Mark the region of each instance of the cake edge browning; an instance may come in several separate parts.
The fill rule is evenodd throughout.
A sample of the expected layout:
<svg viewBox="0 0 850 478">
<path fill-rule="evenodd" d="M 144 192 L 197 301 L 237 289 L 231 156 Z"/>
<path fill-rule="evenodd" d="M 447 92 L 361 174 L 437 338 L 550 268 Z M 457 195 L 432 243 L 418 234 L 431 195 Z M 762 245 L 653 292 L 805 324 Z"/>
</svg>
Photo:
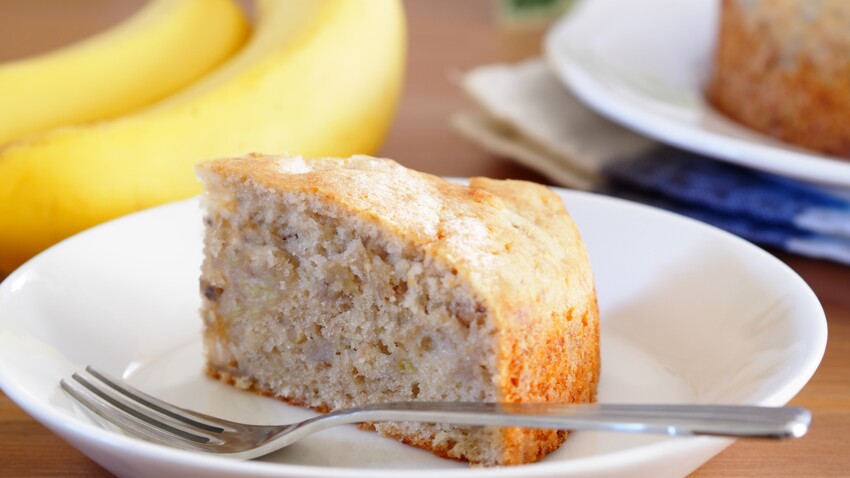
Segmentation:
<svg viewBox="0 0 850 478">
<path fill-rule="evenodd" d="M 499 320 L 501 330 L 499 388 L 504 402 L 545 402 L 586 403 L 595 402 L 600 371 L 599 311 L 589 258 L 578 230 L 560 196 L 545 186 L 524 181 L 472 178 L 469 186 L 494 194 L 509 208 L 520 212 L 541 230 L 544 237 L 537 237 L 537 241 L 544 242 L 546 236 L 558 237 L 558 241 L 549 248 L 548 260 L 561 263 L 556 268 L 565 277 L 550 277 L 526 283 L 518 294 L 505 294 L 488 299 L 500 303 L 496 309 L 507 315 Z M 504 445 L 503 464 L 519 464 L 537 461 L 560 446 L 567 438 L 567 431 L 507 427 L 502 429 Z M 565 295 L 545 298 L 559 278 L 566 286 Z M 551 269 L 542 264 L 533 268 L 541 273 Z M 533 237 L 536 231 L 525 231 Z M 567 217 L 570 221 L 556 221 Z"/>
</svg>

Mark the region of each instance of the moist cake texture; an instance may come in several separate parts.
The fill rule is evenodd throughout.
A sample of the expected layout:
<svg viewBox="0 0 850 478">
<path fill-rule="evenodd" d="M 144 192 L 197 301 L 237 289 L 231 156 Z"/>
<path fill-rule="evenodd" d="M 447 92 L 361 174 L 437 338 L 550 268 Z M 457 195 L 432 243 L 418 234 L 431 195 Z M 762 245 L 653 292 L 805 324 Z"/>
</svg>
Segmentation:
<svg viewBox="0 0 850 478">
<path fill-rule="evenodd" d="M 203 337 L 208 374 L 236 386 L 322 411 L 375 402 L 397 401 L 594 402 L 599 371 L 599 323 L 593 279 L 584 245 L 559 196 L 545 187 L 527 182 L 473 178 L 467 187 L 404 168 L 393 161 L 364 156 L 313 159 L 254 155 L 202 163 L 196 170 L 205 187 L 205 254 L 201 278 Z M 489 466 L 534 462 L 559 447 L 566 435 L 563 431 L 405 423 L 374 423 L 365 427 L 442 456 Z"/>
</svg>

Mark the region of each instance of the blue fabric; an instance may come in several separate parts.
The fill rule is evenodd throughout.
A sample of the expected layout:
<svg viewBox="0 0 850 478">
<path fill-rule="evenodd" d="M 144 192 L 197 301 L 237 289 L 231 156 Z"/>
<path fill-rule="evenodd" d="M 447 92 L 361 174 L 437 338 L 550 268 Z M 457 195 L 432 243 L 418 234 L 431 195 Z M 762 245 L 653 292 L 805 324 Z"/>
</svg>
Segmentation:
<svg viewBox="0 0 850 478">
<path fill-rule="evenodd" d="M 739 215 L 763 222 L 790 225 L 797 216 L 807 209 L 815 207 L 850 210 L 850 203 L 791 182 L 773 180 L 771 176 L 741 167 L 672 148 L 662 148 L 606 167 L 604 175 L 612 182 L 640 190 L 653 192 L 674 201 L 732 215 Z"/>
<path fill-rule="evenodd" d="M 713 225 L 758 244 L 798 252 L 793 245 L 802 243 L 815 250 L 822 244 L 823 253 L 816 255 L 844 262 L 850 257 L 850 238 L 830 235 L 800 227 L 794 220 L 806 211 L 821 210 L 850 211 L 850 201 L 840 196 L 827 194 L 817 188 L 684 151 L 665 147 L 631 158 L 626 158 L 607 167 L 602 174 L 606 180 L 597 188 L 598 192 L 647 204 L 681 214 Z"/>
<path fill-rule="evenodd" d="M 791 238 L 812 237 L 811 233 L 792 227 L 768 223 L 760 223 L 744 216 L 737 216 L 700 208 L 672 201 L 664 197 L 641 190 L 637 190 L 621 184 L 611 183 L 597 191 L 604 194 L 646 204 L 680 214 L 712 225 L 725 230 L 748 240 L 762 245 L 782 248 Z"/>
</svg>

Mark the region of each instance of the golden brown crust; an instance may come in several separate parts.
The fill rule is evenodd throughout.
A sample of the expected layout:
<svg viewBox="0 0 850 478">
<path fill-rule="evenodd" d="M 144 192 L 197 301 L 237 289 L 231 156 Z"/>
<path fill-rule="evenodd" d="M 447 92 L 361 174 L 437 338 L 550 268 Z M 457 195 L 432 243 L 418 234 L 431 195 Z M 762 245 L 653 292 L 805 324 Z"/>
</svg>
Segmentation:
<svg viewBox="0 0 850 478">
<path fill-rule="evenodd" d="M 845 0 L 779 0 L 756 2 L 740 0 L 723 0 L 714 63 L 714 70 L 707 89 L 707 99 L 719 110 L 742 124 L 794 144 L 836 156 L 850 157 L 850 39 L 850 3 Z"/>
<path fill-rule="evenodd" d="M 505 332 L 501 337 L 501 366 L 499 379 L 503 402 L 558 402 L 575 403 L 595 401 L 600 365 L 598 308 L 589 263 L 578 230 L 572 222 L 558 220 L 568 214 L 559 196 L 547 188 L 522 182 L 473 178 L 471 187 L 480 187 L 499 195 L 507 203 L 523 212 L 538 227 L 544 229 L 546 236 L 558 238 L 560 249 L 554 248 L 544 258 L 558 264 L 556 271 L 542 282 L 551 287 L 556 281 L 567 282 L 563 293 L 548 297 L 539 290 L 533 291 L 535 300 L 529 302 L 527 294 L 533 286 L 522 287 L 520 295 L 496 297 L 501 312 L 508 315 L 502 322 Z M 534 462 L 558 448 L 566 437 L 565 433 L 554 430 L 507 428 L 502 431 L 505 444 L 504 465 Z M 546 267 L 531 258 L 534 270 L 545 271 Z"/>
<path fill-rule="evenodd" d="M 431 440 L 424 439 L 408 436 L 390 431 L 383 433 L 387 436 L 395 439 L 407 445 L 416 447 L 427 450 L 442 458 L 463 462 L 470 461 L 470 458 L 464 455 L 455 456 L 450 453 L 453 444 L 449 443 L 436 444 Z M 374 430 L 374 427 L 365 426 L 361 428 L 368 430 Z"/>
<path fill-rule="evenodd" d="M 528 182 L 472 178 L 468 187 L 450 183 L 438 177 L 412 171 L 389 160 L 366 157 L 309 159 L 254 156 L 206 162 L 199 167 L 199 175 L 211 174 L 238 183 L 247 182 L 269 191 L 303 192 L 344 208 L 347 213 L 373 223 L 390 234 L 400 237 L 451 268 L 470 285 L 488 318 L 494 322 L 497 330 L 498 371 L 495 378 L 498 400 L 505 402 L 594 402 L 600 367 L 599 348 L 599 316 L 589 259 L 576 226 L 572 223 L 560 197 L 548 188 Z M 502 433 L 504 446 L 501 464 L 517 464 L 535 461 L 559 447 L 566 435 L 557 431 L 505 428 Z M 447 457 L 448 451 L 424 440 L 398 436 L 403 441 Z"/>
</svg>

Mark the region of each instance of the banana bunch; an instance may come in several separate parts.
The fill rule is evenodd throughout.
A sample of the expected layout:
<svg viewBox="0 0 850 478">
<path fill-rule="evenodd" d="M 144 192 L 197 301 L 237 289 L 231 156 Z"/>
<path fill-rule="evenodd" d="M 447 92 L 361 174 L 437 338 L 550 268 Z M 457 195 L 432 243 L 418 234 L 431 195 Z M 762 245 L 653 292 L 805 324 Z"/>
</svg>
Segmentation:
<svg viewBox="0 0 850 478">
<path fill-rule="evenodd" d="M 231 56 L 243 45 L 249 33 L 249 26 L 239 7 L 230 0 L 206 0 L 201 2 L 180 0 L 152 0 L 127 20 L 92 38 L 50 53 L 0 65 L 0 145 L 17 137 L 59 126 L 114 117 L 150 104 L 197 80 Z"/>
<path fill-rule="evenodd" d="M 194 164 L 205 159 L 256 152 L 300 154 L 306 156 L 346 155 L 375 152 L 389 128 L 400 91 L 405 51 L 405 25 L 400 0 L 257 0 L 255 26 L 248 40 L 232 57 L 188 86 L 148 106 L 106 120 L 57 127 L 18 138 L 0 148 L 0 273 L 8 272 L 39 251 L 80 230 L 130 212 L 197 194 L 201 190 L 193 171 Z M 191 59 L 181 58 L 160 67 L 165 71 Z M 209 6 L 211 1 L 174 0 L 179 3 Z M 108 41 L 96 47 L 106 52 L 114 48 Z M 203 44 L 218 33 L 200 37 Z M 96 113 L 106 118 L 116 112 Z M 72 57 L 65 68 L 74 69 Z M 172 0 L 152 0 L 169 4 Z M 0 119 L 0 130 L 7 121 Z"/>
</svg>

